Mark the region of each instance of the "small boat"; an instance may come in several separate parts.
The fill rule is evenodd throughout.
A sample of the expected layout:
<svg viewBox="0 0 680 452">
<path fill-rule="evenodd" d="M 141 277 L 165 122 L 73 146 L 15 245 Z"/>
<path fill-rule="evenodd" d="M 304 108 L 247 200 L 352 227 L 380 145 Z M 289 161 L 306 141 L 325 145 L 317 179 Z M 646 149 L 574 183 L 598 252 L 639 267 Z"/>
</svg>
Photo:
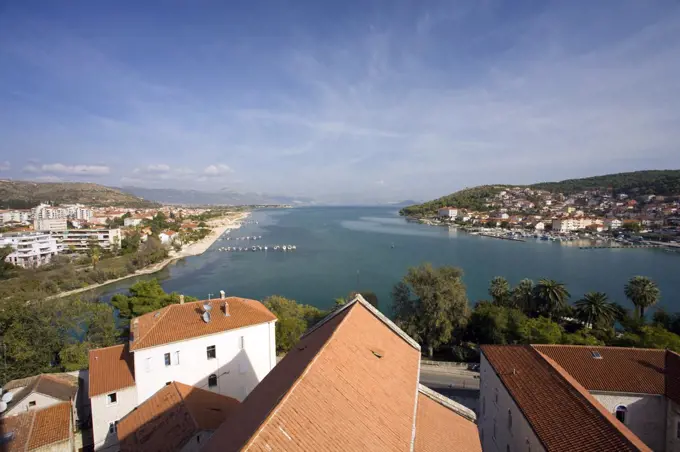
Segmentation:
<svg viewBox="0 0 680 452">
<path fill-rule="evenodd" d="M 268 247 L 266 246 L 264 246 L 264 250 L 267 251 Z"/>
</svg>

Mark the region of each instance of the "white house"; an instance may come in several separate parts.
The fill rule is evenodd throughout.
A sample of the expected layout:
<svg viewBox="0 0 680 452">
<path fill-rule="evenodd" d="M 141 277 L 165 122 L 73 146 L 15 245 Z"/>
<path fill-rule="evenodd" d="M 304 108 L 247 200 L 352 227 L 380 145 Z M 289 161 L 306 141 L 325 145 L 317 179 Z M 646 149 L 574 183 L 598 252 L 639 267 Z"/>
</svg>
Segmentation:
<svg viewBox="0 0 680 452">
<path fill-rule="evenodd" d="M 0 234 L 0 247 L 8 246 L 12 247 L 14 251 L 5 258 L 5 261 L 24 268 L 30 268 L 39 266 L 50 262 L 52 258 L 62 251 L 62 247 L 55 238 L 51 237 L 48 233 L 30 232 L 24 232 L 20 233 L 14 233 Z"/>
<path fill-rule="evenodd" d="M 276 363 L 275 328 L 276 317 L 261 302 L 235 297 L 225 297 L 222 291 L 222 297 L 213 300 L 174 304 L 132 320 L 129 344 L 90 351 L 90 391 L 95 449 L 117 444 L 117 422 L 133 409 L 148 399 L 170 382 L 176 382 L 228 396 L 240 401 L 266 376 Z"/>
<path fill-rule="evenodd" d="M 458 209 L 454 207 L 445 207 L 438 209 L 438 216 L 444 218 L 456 218 L 458 214 Z"/>
<path fill-rule="evenodd" d="M 617 218 L 607 218 L 604 220 L 604 224 L 609 230 L 613 230 L 621 228 L 623 224 L 622 220 L 621 220 Z"/>
<path fill-rule="evenodd" d="M 162 244 L 170 244 L 175 241 L 176 237 L 177 237 L 176 232 L 168 230 L 164 231 L 162 231 L 158 236 Z"/>
<path fill-rule="evenodd" d="M 127 227 L 135 227 L 141 224 L 143 220 L 143 218 L 137 217 L 129 217 L 124 219 L 124 226 Z"/>
<path fill-rule="evenodd" d="M 534 225 L 534 229 L 538 231 L 543 231 L 545 228 L 545 223 L 541 221 L 539 221 Z"/>
<path fill-rule="evenodd" d="M 485 345 L 482 349 L 480 372 L 480 411 L 478 422 L 483 450 L 529 450 L 533 451 L 558 450 L 636 450 L 680 451 L 680 393 L 675 389 L 680 378 L 680 355 L 666 350 L 638 349 L 613 347 L 550 345 L 527 345 L 507 346 Z"/>
</svg>

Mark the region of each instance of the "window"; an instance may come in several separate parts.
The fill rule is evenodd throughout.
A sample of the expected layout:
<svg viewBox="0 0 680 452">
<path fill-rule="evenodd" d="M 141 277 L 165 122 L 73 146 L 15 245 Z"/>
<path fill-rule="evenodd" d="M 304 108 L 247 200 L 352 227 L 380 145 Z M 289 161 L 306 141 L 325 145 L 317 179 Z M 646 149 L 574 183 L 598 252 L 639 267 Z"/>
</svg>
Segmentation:
<svg viewBox="0 0 680 452">
<path fill-rule="evenodd" d="M 217 378 L 216 374 L 212 374 L 209 376 L 208 383 L 208 387 L 211 388 L 217 386 Z"/>
<path fill-rule="evenodd" d="M 510 410 L 508 410 L 508 429 L 511 430 L 512 428 L 512 414 Z"/>
<path fill-rule="evenodd" d="M 165 353 L 164 355 L 164 359 L 165 365 L 166 367 L 171 365 L 171 358 L 170 353 Z"/>
<path fill-rule="evenodd" d="M 239 350 L 243 350 L 245 345 L 244 344 L 244 336 L 240 336 L 239 339 Z"/>
<path fill-rule="evenodd" d="M 112 405 L 117 403 L 117 393 L 114 392 L 107 395 L 107 405 Z"/>
<path fill-rule="evenodd" d="M 625 424 L 626 419 L 627 409 L 625 406 L 617 406 L 615 410 L 615 414 L 617 419 L 624 424 Z"/>
<path fill-rule="evenodd" d="M 33 407 L 36 406 L 36 402 L 34 401 L 29 401 L 28 405 L 29 407 Z"/>
<path fill-rule="evenodd" d="M 499 394 L 498 388 L 496 388 L 495 391 L 494 401 L 497 405 L 498 404 Z"/>
<path fill-rule="evenodd" d="M 145 363 L 145 369 L 147 373 L 150 372 L 151 372 L 151 358 L 146 358 Z"/>
<path fill-rule="evenodd" d="M 117 433 L 117 426 L 119 422 L 117 419 L 115 422 L 113 422 L 109 423 L 109 432 L 110 434 L 114 434 Z"/>
<path fill-rule="evenodd" d="M 216 349 L 214 345 L 207 347 L 207 359 L 212 359 L 216 358 Z"/>
<path fill-rule="evenodd" d="M 179 365 L 180 361 L 179 355 L 180 357 L 180 353 L 179 351 L 175 351 L 173 355 L 173 365 Z"/>
</svg>

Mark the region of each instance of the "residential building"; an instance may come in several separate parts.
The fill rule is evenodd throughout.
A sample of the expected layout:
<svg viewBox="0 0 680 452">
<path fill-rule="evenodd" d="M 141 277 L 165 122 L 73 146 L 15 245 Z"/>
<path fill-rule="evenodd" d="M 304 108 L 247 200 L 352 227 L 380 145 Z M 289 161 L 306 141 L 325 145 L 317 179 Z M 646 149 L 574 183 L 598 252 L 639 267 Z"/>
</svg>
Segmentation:
<svg viewBox="0 0 680 452">
<path fill-rule="evenodd" d="M 506 346 L 482 345 L 479 426 L 484 450 L 529 450 L 572 451 L 576 450 L 657 451 L 680 451 L 680 355 L 666 350 L 642 349 L 615 347 L 551 345 L 528 345 Z"/>
<path fill-rule="evenodd" d="M 615 218 L 605 218 L 604 221 L 604 225 L 607 229 L 612 230 L 618 229 L 622 227 L 623 223 L 621 219 Z"/>
<path fill-rule="evenodd" d="M 439 217 L 452 219 L 457 217 L 458 213 L 458 209 L 454 207 L 444 207 L 439 209 L 438 210 L 438 215 Z"/>
<path fill-rule="evenodd" d="M 62 248 L 58 241 L 47 233 L 31 232 L 21 232 L 17 233 L 12 233 L 0 234 L 0 247 L 7 246 L 12 247 L 13 251 L 5 259 L 6 262 L 25 268 L 33 268 L 50 262 L 52 258 L 61 252 Z"/>
<path fill-rule="evenodd" d="M 541 221 L 534 223 L 534 229 L 538 231 L 543 231 L 545 228 L 545 223 Z"/>
<path fill-rule="evenodd" d="M 573 218 L 560 218 L 552 220 L 552 230 L 555 232 L 567 232 L 584 229 L 588 226 L 594 223 L 594 219 L 583 217 L 575 217 Z"/>
<path fill-rule="evenodd" d="M 274 450 L 283 452 L 304 450 L 309 451 L 481 451 L 474 412 L 419 384 L 421 350 L 419 345 L 386 317 L 358 295 L 354 300 L 336 310 L 303 335 L 297 346 L 293 348 L 213 434 L 204 451 Z"/>
<path fill-rule="evenodd" d="M 50 205 L 44 204 L 40 204 L 32 209 L 33 218 L 34 220 L 43 219 L 57 219 L 62 218 L 66 219 L 68 216 L 68 209 L 60 207 L 54 207 Z"/>
<path fill-rule="evenodd" d="M 25 224 L 29 223 L 31 216 L 31 210 L 5 210 L 0 212 L 0 225 L 6 225 L 10 223 L 18 223 Z"/>
<path fill-rule="evenodd" d="M 62 231 L 51 231 L 50 235 L 60 241 L 63 246 L 65 251 L 74 251 L 76 252 L 89 250 L 93 243 L 103 249 L 110 249 L 115 244 L 120 245 L 122 236 L 121 235 L 120 229 L 70 229 Z"/>
<path fill-rule="evenodd" d="M 90 351 L 90 390 L 95 448 L 114 446 L 118 440 L 117 433 L 118 422 L 132 410 L 155 394 L 168 383 L 176 382 L 237 399 L 242 401 L 276 364 L 275 345 L 275 317 L 261 302 L 235 297 L 225 297 L 222 291 L 222 298 L 170 305 L 160 310 L 135 318 L 131 322 L 130 340 L 128 344 Z"/>
<path fill-rule="evenodd" d="M 69 374 L 63 373 L 61 374 L 44 374 L 7 382 L 3 387 L 4 391 L 12 394 L 12 400 L 7 404 L 7 408 L 0 416 L 7 417 L 19 415 L 31 410 L 38 410 L 50 407 L 67 401 L 73 408 L 73 419 L 78 418 L 75 410 L 79 379 Z"/>
<path fill-rule="evenodd" d="M 180 451 L 184 452 L 197 451 L 206 444 L 208 439 L 227 417 L 233 413 L 240 403 L 236 400 L 207 390 L 195 388 L 178 382 L 173 382 L 166 385 L 122 419 L 118 425 L 117 432 L 121 450 L 126 452 L 167 451 Z"/>
<path fill-rule="evenodd" d="M 68 227 L 67 220 L 64 216 L 63 218 L 35 218 L 33 224 L 34 222 L 34 231 L 65 231 Z"/>
<path fill-rule="evenodd" d="M 0 442 L 3 451 L 12 452 L 38 451 L 43 452 L 71 452 L 75 450 L 74 433 L 74 424 L 70 402 L 62 402 L 45 408 L 30 410 L 19 415 L 0 419 L 0 431 L 2 435 Z"/>
<path fill-rule="evenodd" d="M 158 236 L 162 244 L 171 244 L 176 240 L 177 236 L 175 231 L 165 230 L 167 231 L 162 231 Z"/>
<path fill-rule="evenodd" d="M 127 227 L 135 227 L 139 225 L 143 222 L 143 218 L 137 217 L 129 217 L 124 219 L 124 226 Z"/>
</svg>

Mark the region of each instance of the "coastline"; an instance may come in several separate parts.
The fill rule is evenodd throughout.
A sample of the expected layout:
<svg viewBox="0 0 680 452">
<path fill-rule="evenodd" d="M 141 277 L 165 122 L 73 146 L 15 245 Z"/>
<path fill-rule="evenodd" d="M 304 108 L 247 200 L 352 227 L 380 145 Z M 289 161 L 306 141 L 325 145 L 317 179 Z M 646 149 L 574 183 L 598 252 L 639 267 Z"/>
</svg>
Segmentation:
<svg viewBox="0 0 680 452">
<path fill-rule="evenodd" d="M 60 298 L 85 292 L 92 290 L 127 279 L 138 276 L 152 274 L 161 270 L 174 261 L 187 257 L 201 255 L 227 230 L 240 228 L 240 222 L 249 216 L 251 212 L 241 212 L 232 218 L 224 217 L 209 221 L 209 226 L 213 229 L 211 233 L 201 240 L 188 245 L 182 248 L 181 252 L 170 251 L 168 257 L 162 261 L 136 271 L 128 275 L 89 286 L 55 294 L 48 298 Z"/>
</svg>

